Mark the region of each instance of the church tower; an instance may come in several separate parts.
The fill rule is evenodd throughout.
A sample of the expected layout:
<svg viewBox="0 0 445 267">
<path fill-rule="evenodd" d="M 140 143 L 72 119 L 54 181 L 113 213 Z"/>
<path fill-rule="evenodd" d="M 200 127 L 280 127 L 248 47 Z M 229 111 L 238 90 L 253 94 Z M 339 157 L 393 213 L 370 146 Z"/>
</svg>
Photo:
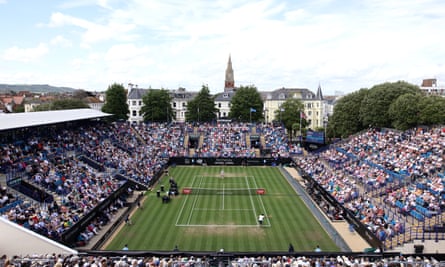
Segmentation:
<svg viewBox="0 0 445 267">
<path fill-rule="evenodd" d="M 232 66 L 231 58 L 230 54 L 229 57 L 228 62 L 225 74 L 225 81 L 224 92 L 231 91 L 233 91 L 235 86 L 234 81 L 234 74 Z"/>
</svg>

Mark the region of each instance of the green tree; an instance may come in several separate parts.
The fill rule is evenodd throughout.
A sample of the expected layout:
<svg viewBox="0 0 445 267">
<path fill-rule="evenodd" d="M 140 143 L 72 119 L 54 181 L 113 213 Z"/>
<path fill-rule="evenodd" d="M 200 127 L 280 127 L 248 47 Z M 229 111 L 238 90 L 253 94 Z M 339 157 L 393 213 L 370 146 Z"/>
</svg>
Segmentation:
<svg viewBox="0 0 445 267">
<path fill-rule="evenodd" d="M 304 111 L 304 106 L 301 100 L 292 98 L 286 100 L 274 113 L 276 121 L 280 121 L 284 126 L 290 135 L 291 136 L 297 136 L 297 134 L 300 130 L 300 128 L 303 129 L 308 125 L 308 123 L 305 118 L 300 116 Z M 295 127 L 296 124 L 299 127 Z"/>
<path fill-rule="evenodd" d="M 68 98 L 66 99 L 59 99 L 47 104 L 43 104 L 36 107 L 35 107 L 33 111 L 40 111 L 57 110 L 78 109 L 85 108 L 89 108 L 89 107 L 86 103 L 79 99 Z"/>
<path fill-rule="evenodd" d="M 91 95 L 90 93 L 84 90 L 79 89 L 79 90 L 74 91 L 73 96 L 73 98 L 78 99 L 83 99 Z"/>
<path fill-rule="evenodd" d="M 390 106 L 388 110 L 388 114 L 392 122 L 392 126 L 397 129 L 402 130 L 406 130 L 413 127 L 417 125 L 419 121 L 419 108 L 420 108 L 419 104 L 423 96 L 419 94 L 405 94 L 398 97 Z"/>
<path fill-rule="evenodd" d="M 255 86 L 242 86 L 237 89 L 234 95 L 231 100 L 231 109 L 229 113 L 229 117 L 235 120 L 238 120 L 246 122 L 253 121 L 261 121 L 263 118 L 263 101 L 260 94 Z"/>
<path fill-rule="evenodd" d="M 419 106 L 419 124 L 428 125 L 441 125 L 445 124 L 445 98 L 438 96 L 426 96 L 421 99 Z"/>
<path fill-rule="evenodd" d="M 361 104 L 368 94 L 369 90 L 364 88 L 357 91 L 349 94 L 339 99 L 335 105 L 333 114 L 329 118 L 327 129 L 327 137 L 346 137 L 361 130 L 365 128 L 359 116 Z"/>
<path fill-rule="evenodd" d="M 107 88 L 106 95 L 106 101 L 102 109 L 103 112 L 112 114 L 114 115 L 114 119 L 119 120 L 127 120 L 128 118 L 129 109 L 127 101 L 127 96 L 125 88 L 121 84 L 114 83 Z"/>
<path fill-rule="evenodd" d="M 171 121 L 174 115 L 171 105 L 172 98 L 171 97 L 168 90 L 162 89 L 149 89 L 148 93 L 143 96 L 143 105 L 141 108 L 141 113 L 142 111 L 144 121 L 159 122 Z"/>
<path fill-rule="evenodd" d="M 46 104 L 41 104 L 37 106 L 34 107 L 32 111 L 34 112 L 41 111 L 47 111 L 51 110 L 51 103 L 44 103 Z"/>
<path fill-rule="evenodd" d="M 378 85 L 372 87 L 361 103 L 360 116 L 363 125 L 375 127 L 391 127 L 392 125 L 391 118 L 388 113 L 390 105 L 400 96 L 406 94 L 417 94 L 421 92 L 418 86 L 402 81 L 399 81 L 394 83 L 385 83 Z"/>
<path fill-rule="evenodd" d="M 200 122 L 209 122 L 213 121 L 217 118 L 217 114 L 218 110 L 215 106 L 214 98 L 210 93 L 209 89 L 207 85 L 203 85 L 199 93 L 191 100 L 187 104 L 186 121 L 193 122 L 193 121 Z"/>
</svg>

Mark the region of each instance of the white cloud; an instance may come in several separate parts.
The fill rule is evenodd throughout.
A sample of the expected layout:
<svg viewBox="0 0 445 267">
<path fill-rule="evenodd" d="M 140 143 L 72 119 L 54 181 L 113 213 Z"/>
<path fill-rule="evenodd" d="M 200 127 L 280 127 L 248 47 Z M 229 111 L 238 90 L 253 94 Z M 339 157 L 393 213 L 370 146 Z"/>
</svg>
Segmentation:
<svg viewBox="0 0 445 267">
<path fill-rule="evenodd" d="M 57 35 L 57 36 L 52 39 L 51 38 L 50 44 L 52 45 L 66 47 L 72 47 L 72 42 L 61 35 Z"/>
<path fill-rule="evenodd" d="M 48 48 L 46 44 L 40 43 L 37 47 L 31 48 L 22 48 L 15 46 L 9 48 L 5 50 L 2 56 L 3 60 L 14 61 L 27 62 L 34 61 L 41 58 L 49 52 Z"/>
<path fill-rule="evenodd" d="M 108 0 L 67 0 L 55 9 L 49 9 L 51 13 L 47 27 L 38 27 L 43 36 L 57 36 L 41 41 L 57 47 L 45 63 L 48 67 L 48 77 L 54 72 L 51 67 L 52 62 L 65 63 L 70 69 L 65 77 L 60 69 L 54 78 L 63 83 L 62 77 L 77 84 L 84 82 L 86 88 L 93 85 L 104 89 L 113 82 L 131 82 L 144 86 L 172 88 L 183 86 L 190 90 L 197 90 L 204 84 L 208 84 L 213 93 L 221 91 L 224 83 L 224 73 L 229 52 L 232 58 L 236 84 L 248 85 L 253 84 L 264 91 L 284 87 L 305 87 L 315 90 L 319 82 L 326 91 L 350 91 L 388 81 L 401 79 L 420 84 L 422 77 L 434 77 L 445 80 L 444 56 L 442 46 L 445 40 L 442 28 L 445 23 L 445 7 L 440 0 L 417 1 L 413 0 L 397 1 L 374 0 L 356 1 L 320 0 L 293 1 L 277 0 L 218 0 L 214 1 L 144 0 L 113 1 Z M 16 42 L 9 41 L 9 54 L 19 54 L 19 48 L 13 46 Z M 15 36 L 19 43 L 24 43 L 20 36 Z M 53 69 L 61 68 L 56 63 Z M 36 23 L 29 30 L 35 30 Z"/>
<path fill-rule="evenodd" d="M 130 40 L 135 38 L 131 34 L 127 34 L 134 28 L 134 25 L 126 24 L 121 24 L 110 22 L 108 24 L 104 25 L 92 22 L 88 20 L 68 15 L 58 12 L 51 14 L 49 26 L 52 27 L 76 26 L 84 30 L 81 37 L 82 39 L 82 46 L 89 47 L 91 44 L 103 41 L 106 41 L 114 39 L 119 40 Z"/>
</svg>

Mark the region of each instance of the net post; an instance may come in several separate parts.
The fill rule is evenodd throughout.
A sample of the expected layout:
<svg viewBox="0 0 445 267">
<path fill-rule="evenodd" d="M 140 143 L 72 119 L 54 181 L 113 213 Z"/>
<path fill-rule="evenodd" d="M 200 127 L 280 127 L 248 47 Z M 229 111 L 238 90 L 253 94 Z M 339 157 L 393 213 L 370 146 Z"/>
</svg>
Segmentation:
<svg viewBox="0 0 445 267">
<path fill-rule="evenodd" d="M 182 194 L 188 195 L 192 193 L 192 189 L 190 188 L 183 188 L 182 190 Z"/>
<path fill-rule="evenodd" d="M 263 188 L 258 188 L 257 190 L 256 188 L 256 193 L 259 195 L 264 195 L 266 192 L 267 191 Z"/>
</svg>

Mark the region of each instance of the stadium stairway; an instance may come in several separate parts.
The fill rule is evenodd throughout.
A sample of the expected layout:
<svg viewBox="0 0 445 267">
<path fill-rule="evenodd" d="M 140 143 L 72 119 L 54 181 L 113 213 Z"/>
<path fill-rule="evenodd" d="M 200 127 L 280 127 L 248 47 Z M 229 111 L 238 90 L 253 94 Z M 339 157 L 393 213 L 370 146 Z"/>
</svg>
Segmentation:
<svg viewBox="0 0 445 267">
<path fill-rule="evenodd" d="M 190 134 L 186 133 L 184 139 L 184 147 L 187 148 L 188 148 L 189 144 L 189 135 Z"/>
<path fill-rule="evenodd" d="M 133 126 L 133 125 L 130 124 L 130 126 L 132 130 L 132 131 L 136 137 L 141 143 L 145 145 L 147 144 L 146 142 L 139 133 Z"/>
<path fill-rule="evenodd" d="M 198 148 L 202 148 L 202 146 L 204 142 L 204 135 L 200 134 L 199 139 Z"/>
<path fill-rule="evenodd" d="M 260 136 L 260 143 L 262 148 L 266 148 L 266 144 L 265 137 L 262 133 Z"/>
<path fill-rule="evenodd" d="M 195 149 L 194 148 L 190 148 L 189 151 L 189 155 L 188 156 L 190 157 L 194 157 L 195 153 Z"/>
<path fill-rule="evenodd" d="M 0 173 L 0 186 L 2 187 L 6 187 L 7 183 L 6 182 L 6 175 L 2 173 Z"/>
</svg>

